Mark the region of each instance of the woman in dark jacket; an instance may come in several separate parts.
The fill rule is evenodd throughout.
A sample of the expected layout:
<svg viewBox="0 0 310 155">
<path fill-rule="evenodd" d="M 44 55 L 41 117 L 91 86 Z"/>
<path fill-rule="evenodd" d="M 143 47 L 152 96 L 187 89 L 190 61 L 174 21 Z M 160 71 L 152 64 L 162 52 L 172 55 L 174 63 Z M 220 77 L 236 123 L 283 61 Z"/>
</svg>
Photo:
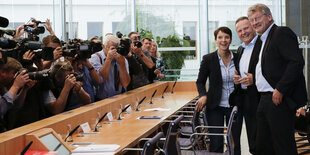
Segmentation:
<svg viewBox="0 0 310 155">
<path fill-rule="evenodd" d="M 226 117 L 226 124 L 228 122 L 230 115 L 232 109 L 229 103 L 229 95 L 233 92 L 234 88 L 233 78 L 234 74 L 235 66 L 234 57 L 236 57 L 229 49 L 231 42 L 232 38 L 232 34 L 231 30 L 227 27 L 221 27 L 214 31 L 215 41 L 217 46 L 217 50 L 212 53 L 204 55 L 200 67 L 198 77 L 196 83 L 199 94 L 199 98 L 200 97 L 196 103 L 196 110 L 201 111 L 205 105 L 206 109 L 206 113 L 208 125 L 213 126 L 224 126 L 224 117 Z M 223 152 L 223 137 L 217 136 L 210 136 L 210 152 Z M 212 133 L 223 133 L 223 129 L 208 129 Z M 209 77 L 208 91 L 206 91 L 206 82 Z"/>
</svg>

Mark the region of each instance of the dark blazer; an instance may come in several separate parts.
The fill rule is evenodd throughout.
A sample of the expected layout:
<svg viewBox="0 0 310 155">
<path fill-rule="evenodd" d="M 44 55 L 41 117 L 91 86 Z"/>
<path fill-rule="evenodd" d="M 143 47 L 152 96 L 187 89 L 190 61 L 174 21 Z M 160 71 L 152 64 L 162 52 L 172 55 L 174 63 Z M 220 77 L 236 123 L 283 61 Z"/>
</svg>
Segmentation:
<svg viewBox="0 0 310 155">
<path fill-rule="evenodd" d="M 217 51 L 214 52 L 209 54 L 204 55 L 200 67 L 197 81 L 196 82 L 197 89 L 200 97 L 205 96 L 207 96 L 207 101 L 206 105 L 208 109 L 213 109 L 217 106 L 219 105 L 221 99 L 222 93 L 222 78 L 219 59 L 218 56 Z M 209 77 L 209 82 L 208 93 L 206 90 L 206 82 Z M 233 58 L 234 64 L 236 64 L 236 59 L 237 55 L 233 52 L 234 60 Z"/>
<path fill-rule="evenodd" d="M 262 43 L 260 39 L 258 38 L 256 41 L 250 58 L 248 70 L 247 72 L 252 74 L 253 76 L 253 85 L 247 87 L 248 94 L 252 100 L 254 102 L 258 104 L 260 96 L 257 90 L 255 83 L 255 74 L 256 66 L 258 62 L 259 58 L 259 55 L 261 48 Z M 231 94 L 230 99 L 230 103 L 236 103 L 234 104 L 241 106 L 237 103 L 243 103 L 237 99 L 235 95 L 238 95 L 242 89 L 240 83 L 239 85 L 235 85 L 235 89 L 233 93 Z M 237 62 L 235 65 L 236 69 L 240 76 L 240 68 L 239 63 L 240 65 L 240 60 L 242 56 L 244 50 L 245 49 L 241 46 L 240 45 L 237 51 L 237 55 L 236 62 Z"/>
<path fill-rule="evenodd" d="M 307 95 L 304 75 L 303 74 L 304 61 L 301 50 L 299 48 L 297 38 L 294 32 L 290 28 L 286 27 L 278 27 L 277 25 L 273 25 L 269 33 L 262 52 L 262 73 L 265 78 L 272 87 L 280 92 L 284 95 L 284 100 L 289 104 L 290 108 L 298 108 L 305 105 L 307 101 Z"/>
</svg>

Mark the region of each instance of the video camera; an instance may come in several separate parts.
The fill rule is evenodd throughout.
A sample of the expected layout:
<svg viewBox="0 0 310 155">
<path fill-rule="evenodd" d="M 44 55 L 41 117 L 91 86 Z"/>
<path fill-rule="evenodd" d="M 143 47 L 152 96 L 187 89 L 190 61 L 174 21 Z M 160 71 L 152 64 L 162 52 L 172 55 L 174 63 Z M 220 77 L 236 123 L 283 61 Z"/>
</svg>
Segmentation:
<svg viewBox="0 0 310 155">
<path fill-rule="evenodd" d="M 127 56 L 130 50 L 130 48 L 131 40 L 128 38 L 123 38 L 123 34 L 122 33 L 118 31 L 116 34 L 119 39 L 120 37 L 120 43 L 118 47 L 116 49 L 119 54 L 123 56 Z"/>
<path fill-rule="evenodd" d="M 0 48 L 1 48 L 0 52 L 1 52 L 7 56 L 12 57 L 16 59 L 19 59 L 26 51 L 31 50 L 33 51 L 35 55 L 33 59 L 42 58 L 45 60 L 52 60 L 53 58 L 53 49 L 46 49 L 42 47 L 42 43 L 39 41 L 32 41 L 27 38 L 26 39 L 18 40 L 12 40 L 1 37 L 0 40 Z"/>
<path fill-rule="evenodd" d="M 102 43 L 100 42 L 95 42 L 85 41 L 78 39 L 72 39 L 74 40 L 69 40 L 68 43 L 65 44 L 65 46 L 63 46 L 63 56 L 74 57 L 77 55 L 77 59 L 84 60 L 90 58 L 92 54 L 98 52 L 102 50 Z"/>
</svg>

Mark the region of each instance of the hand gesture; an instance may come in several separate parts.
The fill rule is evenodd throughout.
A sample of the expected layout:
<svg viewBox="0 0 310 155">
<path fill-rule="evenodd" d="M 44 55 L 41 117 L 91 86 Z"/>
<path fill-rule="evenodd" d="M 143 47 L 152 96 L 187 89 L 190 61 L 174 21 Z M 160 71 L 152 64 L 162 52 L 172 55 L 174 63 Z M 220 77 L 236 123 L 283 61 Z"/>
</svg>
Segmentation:
<svg viewBox="0 0 310 155">
<path fill-rule="evenodd" d="M 239 82 L 245 86 L 247 87 L 253 85 L 253 74 L 244 72 L 245 76 L 246 75 L 248 76 L 239 79 Z"/>
<path fill-rule="evenodd" d="M 234 84 L 237 84 L 235 85 L 240 84 L 239 78 L 240 79 L 241 78 L 239 74 L 238 76 L 238 72 L 235 70 L 234 69 L 235 75 L 233 77 Z"/>
<path fill-rule="evenodd" d="M 55 35 L 50 24 L 50 20 L 48 19 L 47 19 L 45 24 L 44 25 L 47 31 L 48 30 L 49 31 L 51 35 Z"/>
</svg>

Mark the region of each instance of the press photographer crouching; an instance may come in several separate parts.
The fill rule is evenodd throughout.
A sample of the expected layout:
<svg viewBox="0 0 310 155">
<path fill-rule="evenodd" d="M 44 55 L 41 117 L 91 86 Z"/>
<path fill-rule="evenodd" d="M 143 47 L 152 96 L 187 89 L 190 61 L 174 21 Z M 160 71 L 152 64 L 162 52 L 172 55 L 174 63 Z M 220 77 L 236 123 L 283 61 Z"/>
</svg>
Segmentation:
<svg viewBox="0 0 310 155">
<path fill-rule="evenodd" d="M 81 80 L 84 78 L 80 76 L 82 75 L 77 75 L 77 73 L 73 72 L 73 68 L 69 62 L 65 62 L 59 61 L 53 67 L 50 74 L 51 74 L 51 78 L 52 82 L 54 85 L 54 87 L 47 90 L 43 91 L 43 95 L 44 103 L 47 107 L 48 110 L 53 114 L 58 114 L 62 112 L 74 109 L 90 103 L 91 101 L 89 94 L 85 92 L 83 88 L 82 89 L 82 84 Z"/>
<path fill-rule="evenodd" d="M 33 87 L 36 82 L 30 79 L 29 78 L 28 74 L 26 74 L 25 71 L 20 72 L 22 73 L 16 74 L 22 67 L 22 65 L 16 60 L 14 58 L 8 57 L 6 63 L 1 65 L 0 66 L 0 95 L 1 93 L 0 102 L 0 116 L 1 114 L 0 123 L 0 132 L 5 132 L 8 128 L 8 121 L 5 116 L 9 110 L 14 110 L 18 109 L 23 106 L 26 95 L 30 88 Z"/>
</svg>

